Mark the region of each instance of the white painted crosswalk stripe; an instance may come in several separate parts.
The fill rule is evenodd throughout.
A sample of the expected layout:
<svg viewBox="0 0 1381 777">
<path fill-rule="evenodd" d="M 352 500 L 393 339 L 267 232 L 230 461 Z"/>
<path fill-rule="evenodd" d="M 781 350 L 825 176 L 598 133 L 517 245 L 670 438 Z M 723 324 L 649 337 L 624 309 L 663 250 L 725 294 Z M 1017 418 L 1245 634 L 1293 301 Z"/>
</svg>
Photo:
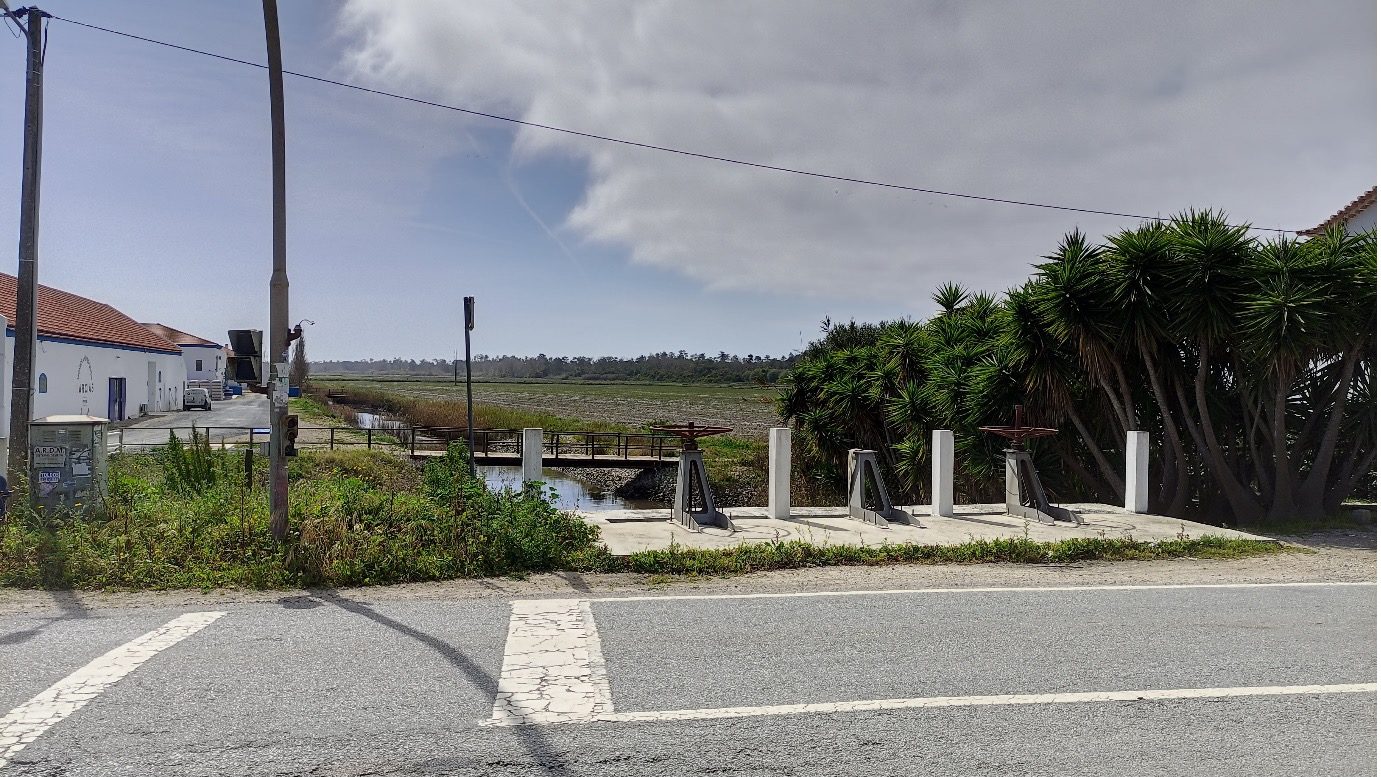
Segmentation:
<svg viewBox="0 0 1381 777">
<path fill-rule="evenodd" d="M 4 767 L 13 756 L 52 726 L 75 712 L 153 656 L 197 632 L 224 615 L 224 612 L 197 612 L 182 615 L 162 626 L 116 648 L 99 657 L 48 688 L 0 719 L 0 767 Z"/>
<path fill-rule="evenodd" d="M 585 718 L 611 710 L 609 689 L 600 644 L 589 602 L 575 599 L 554 600 L 531 600 L 514 602 L 492 717 L 483 724 L 492 725 L 561 722 L 570 717 Z"/>
</svg>

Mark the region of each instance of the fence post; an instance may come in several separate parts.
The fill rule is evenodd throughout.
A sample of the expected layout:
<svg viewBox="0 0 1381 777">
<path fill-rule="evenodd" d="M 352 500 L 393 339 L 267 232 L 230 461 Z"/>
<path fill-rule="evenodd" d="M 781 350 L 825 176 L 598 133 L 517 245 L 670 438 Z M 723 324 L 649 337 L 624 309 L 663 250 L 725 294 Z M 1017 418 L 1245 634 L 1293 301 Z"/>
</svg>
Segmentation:
<svg viewBox="0 0 1381 777">
<path fill-rule="evenodd" d="M 372 428 L 366 429 L 367 435 L 367 449 L 372 449 Z"/>
<path fill-rule="evenodd" d="M 522 478 L 524 482 L 542 480 L 543 446 L 543 430 L 539 428 L 523 428 L 522 433 L 522 442 L 521 446 L 522 456 Z"/>
<path fill-rule="evenodd" d="M 124 428 L 120 427 L 118 430 L 118 450 L 123 453 L 124 443 L 123 436 Z"/>
<path fill-rule="evenodd" d="M 328 449 L 334 451 L 335 436 L 335 432 L 336 428 L 333 426 L 329 428 L 329 436 Z"/>
<path fill-rule="evenodd" d="M 779 519 L 790 519 L 791 457 L 790 429 L 785 427 L 774 427 L 769 429 L 769 452 L 768 517 Z"/>
<path fill-rule="evenodd" d="M 954 486 L 954 442 L 952 430 L 938 430 L 932 430 L 931 455 L 931 492 L 932 516 L 954 516 L 953 496 Z"/>
<path fill-rule="evenodd" d="M 1149 508 L 1149 431 L 1129 431 L 1127 433 L 1124 506 L 1127 511 L 1135 513 L 1147 513 Z"/>
<path fill-rule="evenodd" d="M 416 446 L 417 426 L 412 426 L 409 435 L 410 451 L 410 455 L 412 458 L 416 458 Z"/>
</svg>

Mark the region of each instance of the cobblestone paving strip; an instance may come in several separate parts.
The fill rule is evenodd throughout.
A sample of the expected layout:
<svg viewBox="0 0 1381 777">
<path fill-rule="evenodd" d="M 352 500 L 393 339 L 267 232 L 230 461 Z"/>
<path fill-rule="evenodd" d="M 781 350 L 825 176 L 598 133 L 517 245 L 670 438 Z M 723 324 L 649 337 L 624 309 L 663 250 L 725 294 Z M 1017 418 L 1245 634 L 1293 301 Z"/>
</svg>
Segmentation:
<svg viewBox="0 0 1381 777">
<path fill-rule="evenodd" d="M 613 710 L 598 636 L 589 602 L 575 599 L 531 600 L 514 602 L 492 717 L 483 723 L 490 725 L 511 725 L 563 722 L 588 719 Z"/>
<path fill-rule="evenodd" d="M 225 612 L 195 612 L 179 616 L 161 627 L 134 639 L 104 654 L 48 688 L 0 719 L 0 768 L 4 767 L 17 753 L 52 726 L 75 712 L 156 654 L 190 636 L 223 616 Z"/>
</svg>

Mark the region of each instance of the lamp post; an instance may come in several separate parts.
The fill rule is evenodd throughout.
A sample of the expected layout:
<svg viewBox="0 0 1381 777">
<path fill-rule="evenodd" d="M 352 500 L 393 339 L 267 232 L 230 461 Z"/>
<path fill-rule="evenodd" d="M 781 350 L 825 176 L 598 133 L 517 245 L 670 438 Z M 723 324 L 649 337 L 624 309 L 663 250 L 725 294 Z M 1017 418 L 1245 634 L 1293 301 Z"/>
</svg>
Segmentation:
<svg viewBox="0 0 1381 777">
<path fill-rule="evenodd" d="M 471 476 L 475 476 L 476 472 L 475 458 L 475 438 L 471 375 L 471 352 L 470 333 L 474 326 L 474 308 L 475 298 L 467 295 L 464 299 L 464 310 L 465 314 L 464 329 L 466 376 L 467 415 L 467 428 L 470 454 L 469 459 Z"/>
</svg>

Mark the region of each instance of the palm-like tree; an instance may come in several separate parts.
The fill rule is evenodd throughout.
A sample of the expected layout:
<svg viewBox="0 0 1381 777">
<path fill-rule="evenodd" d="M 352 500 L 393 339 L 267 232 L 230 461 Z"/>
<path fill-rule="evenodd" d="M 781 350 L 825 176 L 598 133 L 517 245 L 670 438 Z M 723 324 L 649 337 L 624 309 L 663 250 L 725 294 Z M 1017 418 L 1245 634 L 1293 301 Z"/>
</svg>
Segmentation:
<svg viewBox="0 0 1381 777">
<path fill-rule="evenodd" d="M 1227 507 L 1238 521 L 1327 515 L 1376 470 L 1376 234 L 1348 235 L 1337 229 L 1303 242 L 1281 238 L 1258 241 L 1217 211 L 1189 211 L 1171 219 L 1117 232 L 1099 246 L 1074 231 L 1036 269 L 1035 277 L 1000 298 L 947 283 L 932 296 L 941 311 L 926 323 L 829 324 L 792 369 L 779 396 L 779 410 L 806 436 L 806 454 L 841 471 L 848 447 L 875 448 L 891 478 L 911 494 L 921 493 L 930 428 L 954 429 L 961 493 L 991 497 L 998 482 L 999 443 L 979 433 L 976 426 L 1005 417 L 1012 402 L 1024 401 L 1034 419 L 1067 431 L 1039 448 L 1051 492 L 1108 495 L 1124 488 L 1115 455 L 1142 417 L 1148 418 L 1159 455 L 1161 487 L 1155 504 L 1175 516 Z"/>
<path fill-rule="evenodd" d="M 1140 429 L 1121 355 L 1117 311 L 1111 306 L 1112 291 L 1104 266 L 1102 248 L 1091 244 L 1081 232 L 1076 230 L 1066 235 L 1058 249 L 1037 267 L 1036 283 L 1032 287 L 1033 300 L 1044 325 L 1060 342 L 1070 345 L 1095 383 L 1103 392 L 1123 429 Z"/>
</svg>

